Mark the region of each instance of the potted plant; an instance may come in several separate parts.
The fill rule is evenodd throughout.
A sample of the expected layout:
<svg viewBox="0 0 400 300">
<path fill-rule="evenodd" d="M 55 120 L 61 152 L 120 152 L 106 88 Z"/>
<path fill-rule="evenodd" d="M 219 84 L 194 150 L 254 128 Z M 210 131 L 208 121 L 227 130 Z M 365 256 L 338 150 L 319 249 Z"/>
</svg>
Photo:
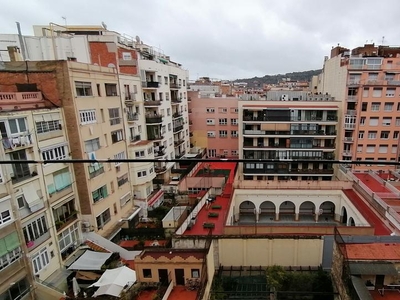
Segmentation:
<svg viewBox="0 0 400 300">
<path fill-rule="evenodd" d="M 375 290 L 375 286 L 374 285 L 371 281 L 372 280 L 367 280 L 366 282 L 366 286 L 368 290 Z"/>
</svg>

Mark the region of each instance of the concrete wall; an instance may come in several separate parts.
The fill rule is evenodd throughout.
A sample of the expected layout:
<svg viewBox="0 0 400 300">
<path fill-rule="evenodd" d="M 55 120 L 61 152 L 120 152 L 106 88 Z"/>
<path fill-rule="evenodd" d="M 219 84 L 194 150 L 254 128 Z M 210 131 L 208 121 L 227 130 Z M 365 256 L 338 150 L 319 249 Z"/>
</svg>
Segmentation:
<svg viewBox="0 0 400 300">
<path fill-rule="evenodd" d="M 323 246 L 323 239 L 219 239 L 219 252 L 220 264 L 224 266 L 267 266 L 271 265 L 292 266 L 319 266 L 322 260 Z"/>
</svg>

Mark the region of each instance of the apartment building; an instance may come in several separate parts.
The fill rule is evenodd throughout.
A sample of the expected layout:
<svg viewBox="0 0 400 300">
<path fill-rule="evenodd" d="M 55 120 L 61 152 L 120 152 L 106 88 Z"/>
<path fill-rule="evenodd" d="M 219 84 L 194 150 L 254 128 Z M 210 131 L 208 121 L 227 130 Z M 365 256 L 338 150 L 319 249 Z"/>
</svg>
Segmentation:
<svg viewBox="0 0 400 300">
<path fill-rule="evenodd" d="M 59 100 L 51 94 L 43 94 L 35 83 L 36 74 L 15 73 L 11 76 L 9 70 L 1 70 L 0 75 L 0 129 L 2 137 L 2 146 L 0 150 L 1 160 L 18 162 L 1 166 L 1 223 L 0 221 L 2 252 L 0 256 L 2 282 L 0 286 L 0 295 L 7 299 L 15 299 L 16 295 L 28 294 L 33 284 L 33 276 L 40 280 L 44 280 L 62 267 L 81 241 L 80 209 L 73 167 L 66 164 L 33 164 L 20 162 L 26 160 L 61 160 L 70 158 L 71 147 L 68 142 L 64 112 L 59 106 Z M 23 84 L 26 75 L 31 80 L 29 84 Z"/>
<path fill-rule="evenodd" d="M 376 46 L 372 44 L 365 45 L 351 50 L 339 46 L 332 49 L 330 58 L 325 60 L 323 72 L 319 78 L 318 87 L 320 91 L 330 93 L 338 99 L 343 100 L 344 104 L 340 149 L 340 159 L 351 160 L 398 161 L 398 149 L 400 126 L 400 98 L 399 94 L 400 78 L 400 48 L 385 46 Z M 363 170 L 372 169 L 381 170 L 394 167 L 382 165 L 353 165 L 354 170 Z"/>
<path fill-rule="evenodd" d="M 335 160 L 337 142 L 338 118 L 340 105 L 331 95 L 315 95 L 305 92 L 277 91 L 274 92 L 267 92 L 265 97 L 258 95 L 245 94 L 239 101 L 239 147 L 239 155 L 241 159 L 279 159 L 278 163 L 244 163 L 242 171 L 244 180 L 332 180 L 334 175 L 333 166 L 329 163 L 320 163 L 319 160 Z M 289 160 L 299 160 L 314 160 L 312 163 L 293 162 Z"/>
<path fill-rule="evenodd" d="M 190 91 L 188 93 L 190 98 L 189 107 L 190 125 L 191 143 L 194 147 L 207 148 L 207 154 L 209 158 L 222 157 L 231 157 L 238 158 L 239 154 L 239 144 L 238 146 L 239 137 L 238 98 L 230 97 L 223 95 Z"/>
</svg>

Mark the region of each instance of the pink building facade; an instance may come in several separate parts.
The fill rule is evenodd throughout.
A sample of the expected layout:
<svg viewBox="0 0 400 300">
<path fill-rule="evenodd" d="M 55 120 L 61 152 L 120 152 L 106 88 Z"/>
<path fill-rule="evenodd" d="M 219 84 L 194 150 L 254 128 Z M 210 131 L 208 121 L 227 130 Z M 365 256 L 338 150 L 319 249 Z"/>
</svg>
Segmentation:
<svg viewBox="0 0 400 300">
<path fill-rule="evenodd" d="M 189 99 L 189 112 L 191 143 L 193 147 L 203 148 L 207 148 L 207 153 L 208 157 L 238 157 L 239 153 L 238 136 L 239 136 L 238 127 L 238 98 L 221 96 L 219 97 L 204 98 L 197 92 L 188 92 Z"/>
</svg>

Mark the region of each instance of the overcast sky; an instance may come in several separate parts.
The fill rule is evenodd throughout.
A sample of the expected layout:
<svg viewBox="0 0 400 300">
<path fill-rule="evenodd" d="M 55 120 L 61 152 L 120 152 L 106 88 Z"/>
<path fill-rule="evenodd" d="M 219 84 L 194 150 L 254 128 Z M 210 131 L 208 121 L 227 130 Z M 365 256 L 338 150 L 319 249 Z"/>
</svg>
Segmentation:
<svg viewBox="0 0 400 300">
<path fill-rule="evenodd" d="M 15 0 L 9 1 L 3 0 L 1 6 L 0 33 L 16 33 L 16 20 L 21 23 L 23 34 L 33 35 L 32 25 L 54 23 L 65 24 L 62 17 L 66 17 L 67 24 L 100 25 L 102 21 L 106 23 L 109 29 L 134 36 L 138 35 L 146 43 L 160 48 L 175 61 L 182 63 L 185 68 L 189 69 L 191 80 L 201 76 L 223 79 L 234 79 L 322 68 L 323 56 L 329 55 L 331 47 L 338 44 L 347 47 L 355 47 L 369 41 L 381 44 L 383 35 L 385 44 L 400 45 L 399 15 L 400 0 L 335 0 L 190 0 Z"/>
</svg>

